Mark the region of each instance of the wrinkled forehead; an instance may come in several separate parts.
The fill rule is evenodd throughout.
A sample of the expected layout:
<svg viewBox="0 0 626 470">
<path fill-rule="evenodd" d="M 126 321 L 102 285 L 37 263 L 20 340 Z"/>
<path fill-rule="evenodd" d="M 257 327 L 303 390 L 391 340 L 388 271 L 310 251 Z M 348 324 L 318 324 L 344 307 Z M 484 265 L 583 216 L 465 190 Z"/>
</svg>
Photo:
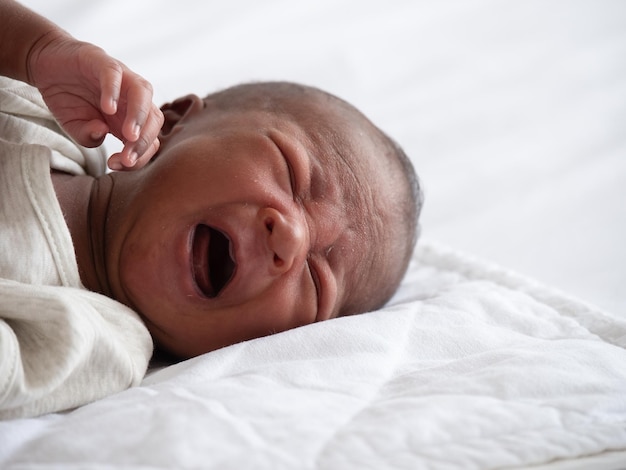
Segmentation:
<svg viewBox="0 0 626 470">
<path fill-rule="evenodd" d="M 384 162 L 383 151 L 377 143 L 366 135 L 346 148 L 339 144 L 336 148 L 338 166 L 341 170 L 346 200 L 355 209 L 349 216 L 354 227 L 360 235 L 351 253 L 350 267 L 346 274 L 342 315 L 354 314 L 378 308 L 389 295 L 391 286 L 395 284 L 395 267 L 402 262 L 396 258 L 398 251 L 397 237 L 403 235 L 402 224 L 398 217 L 395 208 L 398 204 L 400 181 L 393 176 L 392 168 Z"/>
<path fill-rule="evenodd" d="M 316 109 L 298 117 L 299 124 L 304 129 L 320 165 L 338 177 L 331 179 L 341 186 L 341 191 L 350 228 L 354 233 L 352 249 L 345 250 L 346 266 L 341 314 L 351 314 L 376 308 L 390 295 L 389 286 L 395 283 L 395 266 L 400 264 L 396 240 L 404 234 L 401 229 L 402 223 L 395 209 L 402 194 L 402 184 L 397 163 L 390 153 L 390 149 L 381 132 L 363 117 L 340 107 Z"/>
</svg>

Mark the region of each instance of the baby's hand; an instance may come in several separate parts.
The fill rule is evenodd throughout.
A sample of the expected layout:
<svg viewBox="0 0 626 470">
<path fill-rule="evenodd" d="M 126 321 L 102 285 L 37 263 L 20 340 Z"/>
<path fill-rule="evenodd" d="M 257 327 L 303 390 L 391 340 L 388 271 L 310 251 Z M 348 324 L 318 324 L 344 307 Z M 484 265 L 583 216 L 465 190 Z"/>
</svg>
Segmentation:
<svg viewBox="0 0 626 470">
<path fill-rule="evenodd" d="M 29 82 L 38 88 L 51 112 L 67 132 L 80 144 L 87 147 L 95 147 L 102 143 L 107 133 L 111 133 L 125 144 L 122 151 L 111 156 L 108 162 L 110 168 L 116 170 L 141 168 L 149 161 L 159 148 L 158 134 L 163 123 L 163 114 L 152 102 L 153 92 L 150 83 L 107 54 L 97 46 L 79 41 L 64 33 L 54 31 L 40 38 L 30 51 L 27 61 Z"/>
</svg>

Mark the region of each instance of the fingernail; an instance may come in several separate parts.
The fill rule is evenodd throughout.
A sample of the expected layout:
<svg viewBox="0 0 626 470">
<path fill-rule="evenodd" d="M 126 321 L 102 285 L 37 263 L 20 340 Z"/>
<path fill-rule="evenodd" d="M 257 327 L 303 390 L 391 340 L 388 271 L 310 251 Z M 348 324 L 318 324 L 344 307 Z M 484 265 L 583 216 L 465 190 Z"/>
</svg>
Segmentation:
<svg viewBox="0 0 626 470">
<path fill-rule="evenodd" d="M 104 137 L 103 133 L 99 132 L 93 132 L 90 136 L 92 140 L 97 141 L 98 141 Z"/>
<path fill-rule="evenodd" d="M 108 163 L 109 168 L 112 170 L 116 171 L 120 171 L 123 169 L 123 165 L 118 161 L 111 161 L 111 159 Z"/>
<path fill-rule="evenodd" d="M 138 154 L 134 151 L 130 153 L 128 157 L 130 165 L 130 166 L 134 166 L 138 158 Z"/>
<path fill-rule="evenodd" d="M 133 128 L 133 132 L 136 139 L 137 138 L 140 136 L 141 129 L 140 125 L 136 123 Z"/>
</svg>

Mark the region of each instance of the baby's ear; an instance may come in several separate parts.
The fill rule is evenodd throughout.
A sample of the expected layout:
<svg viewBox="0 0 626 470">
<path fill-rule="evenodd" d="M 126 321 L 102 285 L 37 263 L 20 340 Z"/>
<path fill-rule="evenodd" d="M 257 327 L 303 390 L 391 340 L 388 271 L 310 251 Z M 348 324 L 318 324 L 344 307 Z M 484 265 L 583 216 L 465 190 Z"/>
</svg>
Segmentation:
<svg viewBox="0 0 626 470">
<path fill-rule="evenodd" d="M 177 99 L 171 103 L 166 103 L 160 108 L 164 116 L 164 123 L 159 134 L 159 139 L 162 143 L 168 139 L 176 130 L 178 126 L 184 122 L 187 118 L 203 108 L 203 100 L 197 96 L 192 94 L 193 95 L 187 95 Z"/>
</svg>

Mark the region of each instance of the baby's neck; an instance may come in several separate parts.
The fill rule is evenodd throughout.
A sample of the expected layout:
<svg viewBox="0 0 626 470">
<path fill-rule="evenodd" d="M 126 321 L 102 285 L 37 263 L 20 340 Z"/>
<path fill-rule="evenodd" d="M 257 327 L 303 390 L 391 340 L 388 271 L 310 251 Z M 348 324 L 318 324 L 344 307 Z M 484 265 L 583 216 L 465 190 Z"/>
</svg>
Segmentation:
<svg viewBox="0 0 626 470">
<path fill-rule="evenodd" d="M 106 294 L 108 290 L 108 284 L 104 267 L 103 238 L 110 189 L 105 182 L 108 178 L 96 179 L 90 176 L 75 176 L 59 172 L 52 172 L 51 177 L 54 189 L 72 238 L 81 281 L 86 288 L 92 291 Z"/>
</svg>

